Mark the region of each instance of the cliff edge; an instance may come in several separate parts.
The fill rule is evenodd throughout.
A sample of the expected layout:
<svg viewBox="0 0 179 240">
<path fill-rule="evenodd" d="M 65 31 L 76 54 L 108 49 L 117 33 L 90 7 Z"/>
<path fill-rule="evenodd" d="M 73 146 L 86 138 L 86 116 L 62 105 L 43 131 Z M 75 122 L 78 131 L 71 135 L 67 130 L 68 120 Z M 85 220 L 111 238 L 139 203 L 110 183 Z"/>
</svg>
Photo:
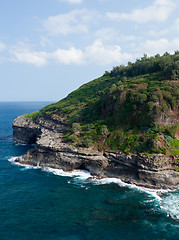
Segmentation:
<svg viewBox="0 0 179 240">
<path fill-rule="evenodd" d="M 28 119 L 23 115 L 14 120 L 13 125 L 13 138 L 16 142 L 26 144 L 34 144 L 36 145 L 23 156 L 15 160 L 23 164 L 29 164 L 34 166 L 49 167 L 71 171 L 75 169 L 79 169 L 88 170 L 94 176 L 99 178 L 108 177 L 114 177 L 119 178 L 123 181 L 129 183 L 133 183 L 137 185 L 152 188 L 171 188 L 169 189 L 177 188 L 179 183 L 179 173 L 178 169 L 179 165 L 178 160 L 178 156 L 171 156 L 160 154 L 147 155 L 143 154 L 125 154 L 119 151 L 98 151 L 91 148 L 78 148 L 63 141 L 63 137 L 66 131 L 67 124 L 64 120 L 60 119 L 57 120 L 40 117 L 35 120 Z"/>
</svg>

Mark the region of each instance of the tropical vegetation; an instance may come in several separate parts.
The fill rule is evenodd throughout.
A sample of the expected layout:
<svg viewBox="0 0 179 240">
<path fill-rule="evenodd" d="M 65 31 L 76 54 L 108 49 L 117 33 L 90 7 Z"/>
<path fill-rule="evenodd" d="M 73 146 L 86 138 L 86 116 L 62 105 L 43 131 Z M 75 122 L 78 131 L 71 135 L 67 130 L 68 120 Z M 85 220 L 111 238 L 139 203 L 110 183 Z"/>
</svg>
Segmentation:
<svg viewBox="0 0 179 240">
<path fill-rule="evenodd" d="M 109 149 L 131 153 L 139 153 L 143 152 L 147 154 L 157 153 L 179 155 L 179 140 L 176 139 L 178 128 L 179 85 L 179 50 L 172 55 L 166 52 L 162 57 L 158 54 L 153 57 L 149 57 L 145 54 L 141 59 L 137 59 L 135 63 L 128 62 L 127 66 L 122 65 L 114 67 L 111 71 L 106 71 L 103 76 L 88 83 L 83 85 L 79 88 L 71 93 L 65 98 L 56 103 L 51 104 L 34 113 L 29 114 L 25 117 L 35 119 L 41 116 L 58 119 L 62 118 L 68 122 L 68 128 L 64 137 L 64 141 L 70 142 L 78 147 L 91 147 L 100 150 Z"/>
</svg>

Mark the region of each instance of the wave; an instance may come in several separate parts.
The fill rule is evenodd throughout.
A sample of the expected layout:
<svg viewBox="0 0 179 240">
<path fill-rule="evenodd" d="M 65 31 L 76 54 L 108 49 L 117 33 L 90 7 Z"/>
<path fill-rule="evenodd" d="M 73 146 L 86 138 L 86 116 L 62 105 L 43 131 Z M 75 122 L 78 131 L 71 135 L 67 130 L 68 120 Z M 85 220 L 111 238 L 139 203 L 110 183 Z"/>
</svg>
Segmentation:
<svg viewBox="0 0 179 240">
<path fill-rule="evenodd" d="M 8 159 L 8 161 L 15 165 L 22 167 L 24 168 L 22 169 L 40 169 L 41 167 L 29 165 L 27 164 L 22 164 L 18 162 L 16 162 L 16 159 L 21 157 L 23 156 L 18 156 L 20 157 L 12 157 Z"/>
<path fill-rule="evenodd" d="M 179 191 L 177 190 L 173 192 L 171 193 L 173 194 L 166 194 L 163 198 L 161 203 L 160 206 L 162 210 L 168 213 L 168 217 L 172 217 L 170 218 L 177 220 L 179 223 Z"/>
<path fill-rule="evenodd" d="M 161 210 L 167 213 L 167 216 L 178 221 L 179 219 L 179 208 L 178 210 L 179 202 L 179 191 L 177 190 L 163 189 L 150 189 L 143 187 L 138 186 L 134 184 L 125 183 L 118 178 L 108 178 L 98 179 L 91 175 L 90 172 L 83 170 L 64 171 L 61 169 L 56 169 L 48 167 L 43 167 L 27 165 L 21 164 L 14 161 L 19 157 L 12 157 L 8 159 L 8 161 L 16 165 L 23 167 L 23 169 L 41 169 L 46 172 L 51 173 L 58 176 L 67 177 L 73 178 L 74 182 L 72 183 L 80 185 L 82 187 L 84 187 L 84 184 L 88 184 L 91 183 L 95 185 L 99 185 L 112 184 L 112 183 L 116 184 L 122 188 L 127 188 L 131 189 L 148 194 L 148 195 L 152 196 L 159 206 Z M 68 181 L 69 184 L 72 181 Z"/>
<path fill-rule="evenodd" d="M 75 178 L 83 180 L 87 180 L 88 178 L 92 177 L 90 173 L 90 172 L 83 170 L 78 170 L 68 171 L 64 171 L 61 169 L 55 169 L 48 167 L 42 167 L 42 170 L 48 172 L 52 173 L 59 176 L 71 177 L 75 177 Z"/>
</svg>

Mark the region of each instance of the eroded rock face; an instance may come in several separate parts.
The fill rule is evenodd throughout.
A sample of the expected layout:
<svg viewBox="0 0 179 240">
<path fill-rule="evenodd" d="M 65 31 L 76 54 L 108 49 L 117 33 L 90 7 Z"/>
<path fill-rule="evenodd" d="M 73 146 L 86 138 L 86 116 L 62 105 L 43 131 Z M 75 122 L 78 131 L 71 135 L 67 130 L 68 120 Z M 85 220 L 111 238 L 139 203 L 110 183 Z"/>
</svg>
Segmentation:
<svg viewBox="0 0 179 240">
<path fill-rule="evenodd" d="M 90 171 L 92 175 L 96 176 L 100 178 L 105 177 L 116 177 L 126 182 L 153 188 L 176 188 L 179 183 L 179 172 L 175 170 L 178 164 L 172 157 L 162 155 L 162 154 L 153 156 L 139 155 L 127 155 L 121 152 L 101 152 L 88 148 L 89 149 L 80 148 L 78 149 L 72 145 L 64 143 L 62 139 L 67 126 L 65 122 L 61 120 L 56 121 L 52 119 L 48 119 L 40 118 L 35 121 L 27 120 L 23 115 L 13 121 L 13 136 L 14 140 L 20 143 L 35 143 L 36 145 L 33 149 L 29 150 L 25 155 L 16 160 L 24 164 L 28 164 L 36 166 L 49 167 L 61 169 L 67 171 L 71 171 L 75 169 L 81 169 Z"/>
<path fill-rule="evenodd" d="M 37 139 L 41 134 L 41 130 L 39 126 L 33 122 L 28 120 L 23 116 L 21 116 L 19 117 L 13 121 L 13 140 L 19 143 L 24 144 L 31 144 L 36 143 Z"/>
</svg>

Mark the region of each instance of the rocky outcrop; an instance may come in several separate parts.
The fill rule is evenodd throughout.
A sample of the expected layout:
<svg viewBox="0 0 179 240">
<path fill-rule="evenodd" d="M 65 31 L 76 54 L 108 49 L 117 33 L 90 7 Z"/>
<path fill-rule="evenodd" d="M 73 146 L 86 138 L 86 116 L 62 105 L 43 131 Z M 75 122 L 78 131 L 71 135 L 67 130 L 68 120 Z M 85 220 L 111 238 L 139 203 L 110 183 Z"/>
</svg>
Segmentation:
<svg viewBox="0 0 179 240">
<path fill-rule="evenodd" d="M 28 164 L 36 166 L 49 167 L 61 169 L 67 171 L 71 171 L 75 169 L 82 169 L 90 171 L 92 175 L 100 178 L 105 177 L 116 177 L 126 182 L 135 184 L 146 187 L 155 188 L 176 188 L 179 183 L 179 172 L 177 171 L 178 163 L 174 158 L 160 154 L 151 156 L 142 155 L 127 155 L 121 152 L 101 152 L 88 148 L 77 148 L 72 145 L 63 142 L 63 138 L 67 125 L 62 119 L 45 119 L 41 117 L 34 121 L 25 119 L 25 116 L 21 116 L 13 121 L 13 136 L 14 140 L 20 143 L 26 143 L 24 144 L 34 143 L 35 147 L 30 150 L 22 157 L 16 160 L 24 164 Z"/>
</svg>

